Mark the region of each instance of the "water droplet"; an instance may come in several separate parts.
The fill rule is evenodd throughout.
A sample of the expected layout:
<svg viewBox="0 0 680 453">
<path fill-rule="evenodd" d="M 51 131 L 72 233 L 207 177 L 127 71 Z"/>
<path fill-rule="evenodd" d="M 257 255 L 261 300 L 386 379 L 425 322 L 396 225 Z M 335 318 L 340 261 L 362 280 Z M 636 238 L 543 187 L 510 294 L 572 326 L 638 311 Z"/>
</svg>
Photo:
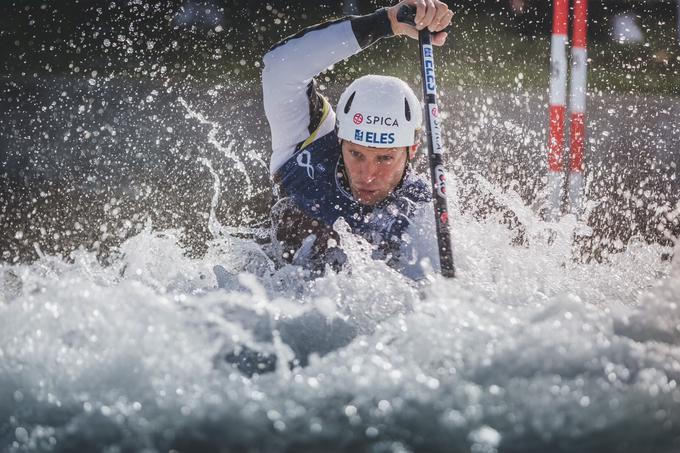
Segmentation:
<svg viewBox="0 0 680 453">
<path fill-rule="evenodd" d="M 15 436 L 18 442 L 24 443 L 28 441 L 29 439 L 29 434 L 27 430 L 25 428 L 21 427 L 17 427 L 15 430 Z"/>
</svg>

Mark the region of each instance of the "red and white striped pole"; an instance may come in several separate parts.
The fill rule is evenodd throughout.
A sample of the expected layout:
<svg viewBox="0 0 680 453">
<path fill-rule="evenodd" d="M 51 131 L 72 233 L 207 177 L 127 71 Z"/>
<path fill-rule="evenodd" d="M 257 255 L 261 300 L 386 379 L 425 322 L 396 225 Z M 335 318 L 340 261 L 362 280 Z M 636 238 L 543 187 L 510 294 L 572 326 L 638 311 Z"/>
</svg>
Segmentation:
<svg viewBox="0 0 680 453">
<path fill-rule="evenodd" d="M 548 163 L 548 199 L 549 217 L 553 220 L 557 218 L 560 212 L 561 196 L 564 180 L 563 161 L 567 79 L 567 54 L 566 50 L 567 40 L 569 0 L 553 0 L 553 29 L 551 41 L 549 118 Z"/>
<path fill-rule="evenodd" d="M 585 120 L 587 89 L 587 11 L 588 7 L 587 0 L 574 0 L 573 41 L 571 55 L 570 112 L 571 116 L 570 131 L 570 157 L 569 196 L 572 213 L 580 213 L 582 209 L 583 175 L 582 176 L 586 133 Z"/>
</svg>

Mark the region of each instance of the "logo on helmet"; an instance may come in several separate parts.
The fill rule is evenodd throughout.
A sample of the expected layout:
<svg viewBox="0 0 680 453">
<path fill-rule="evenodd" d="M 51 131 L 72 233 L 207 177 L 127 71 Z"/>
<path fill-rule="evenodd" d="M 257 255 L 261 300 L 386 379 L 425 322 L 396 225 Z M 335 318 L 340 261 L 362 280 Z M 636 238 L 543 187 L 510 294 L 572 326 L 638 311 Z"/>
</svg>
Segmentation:
<svg viewBox="0 0 680 453">
<path fill-rule="evenodd" d="M 366 124 L 369 124 L 385 126 L 397 127 L 399 126 L 397 118 L 394 119 L 390 117 L 374 116 L 368 116 L 366 119 Z"/>
<path fill-rule="evenodd" d="M 362 114 L 358 113 L 356 114 L 355 114 L 353 118 L 353 122 L 358 125 L 362 123 L 364 119 Z"/>
<path fill-rule="evenodd" d="M 355 140 L 357 141 L 364 142 L 370 144 L 378 144 L 382 145 L 389 144 L 393 144 L 395 141 L 395 133 L 388 133 L 384 132 L 382 133 L 367 131 L 365 132 L 359 129 L 355 129 Z"/>
</svg>

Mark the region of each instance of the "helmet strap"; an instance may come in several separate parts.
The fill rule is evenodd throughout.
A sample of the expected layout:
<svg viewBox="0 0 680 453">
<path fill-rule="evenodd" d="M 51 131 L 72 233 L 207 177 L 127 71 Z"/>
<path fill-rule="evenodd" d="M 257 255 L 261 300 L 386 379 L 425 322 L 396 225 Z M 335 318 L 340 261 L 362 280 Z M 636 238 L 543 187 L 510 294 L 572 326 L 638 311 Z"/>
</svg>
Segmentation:
<svg viewBox="0 0 680 453">
<path fill-rule="evenodd" d="M 341 150 L 339 158 L 339 166 L 341 170 L 342 174 L 341 182 L 343 185 L 345 190 L 349 193 L 351 193 L 351 190 L 349 176 L 347 172 L 345 163 L 344 162 L 344 157 L 342 151 L 342 147 L 343 139 L 340 139 Z"/>
<path fill-rule="evenodd" d="M 410 164 L 411 160 L 410 155 L 410 147 L 408 146 L 404 149 L 406 149 L 406 161 L 404 166 L 404 170 L 402 174 L 402 176 L 399 182 L 395 187 L 395 190 L 400 189 L 410 169 Z"/>
</svg>

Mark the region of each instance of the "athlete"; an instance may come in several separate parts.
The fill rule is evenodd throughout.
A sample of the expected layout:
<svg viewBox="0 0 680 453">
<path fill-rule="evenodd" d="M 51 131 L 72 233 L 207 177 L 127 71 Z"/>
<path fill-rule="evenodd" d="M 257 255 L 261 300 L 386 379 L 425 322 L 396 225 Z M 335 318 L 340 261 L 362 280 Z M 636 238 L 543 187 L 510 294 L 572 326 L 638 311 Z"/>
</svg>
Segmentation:
<svg viewBox="0 0 680 453">
<path fill-rule="evenodd" d="M 447 36 L 443 29 L 450 25 L 453 12 L 440 0 L 405 0 L 395 5 L 364 16 L 349 16 L 307 28 L 275 45 L 264 57 L 263 86 L 265 112 L 270 125 L 273 151 L 270 170 L 275 186 L 276 202 L 271 209 L 276 243 L 281 246 L 279 253 L 287 262 L 342 264 L 343 256 L 337 247 L 338 237 L 332 225 L 342 217 L 354 233 L 362 236 L 375 245 L 383 258 L 393 258 L 401 244 L 401 237 L 417 207 L 431 200 L 429 184 L 412 173 L 409 163 L 417 151 L 422 123 L 422 108 L 418 98 L 406 83 L 394 77 L 367 75 L 352 82 L 342 94 L 335 111 L 317 89 L 314 77 L 323 70 L 359 52 L 384 37 L 404 35 L 417 39 L 418 31 L 426 27 L 433 33 L 433 44 L 443 46 Z M 415 27 L 396 21 L 397 11 L 404 4 L 416 7 Z"/>
</svg>

